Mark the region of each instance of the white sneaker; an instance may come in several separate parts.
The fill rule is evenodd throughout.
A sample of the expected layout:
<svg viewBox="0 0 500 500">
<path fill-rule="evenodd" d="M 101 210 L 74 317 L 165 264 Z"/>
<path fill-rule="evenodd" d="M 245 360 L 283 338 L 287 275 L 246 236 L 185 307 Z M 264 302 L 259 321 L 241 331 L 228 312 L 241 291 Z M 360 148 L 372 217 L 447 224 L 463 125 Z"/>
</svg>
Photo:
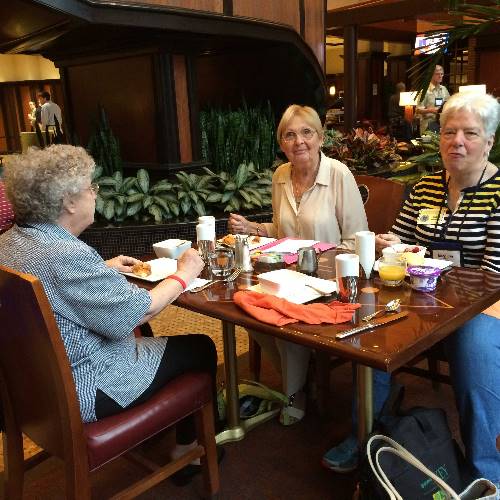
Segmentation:
<svg viewBox="0 0 500 500">
<path fill-rule="evenodd" d="M 303 391 L 298 391 L 298 392 L 290 396 L 288 405 L 283 407 L 281 410 L 279 419 L 281 424 L 285 426 L 289 426 L 294 424 L 302 420 L 305 416 L 306 396 Z"/>
</svg>

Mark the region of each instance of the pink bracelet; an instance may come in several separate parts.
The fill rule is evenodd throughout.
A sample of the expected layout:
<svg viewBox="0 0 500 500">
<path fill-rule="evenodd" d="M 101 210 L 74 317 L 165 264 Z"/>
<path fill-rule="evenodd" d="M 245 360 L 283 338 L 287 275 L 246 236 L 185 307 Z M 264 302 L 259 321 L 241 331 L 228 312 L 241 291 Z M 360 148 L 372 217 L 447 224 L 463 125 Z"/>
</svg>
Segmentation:
<svg viewBox="0 0 500 500">
<path fill-rule="evenodd" d="M 186 290 L 187 286 L 186 282 L 183 279 L 176 275 L 171 275 L 166 278 L 168 279 L 173 279 L 177 281 L 182 287 L 183 290 Z"/>
</svg>

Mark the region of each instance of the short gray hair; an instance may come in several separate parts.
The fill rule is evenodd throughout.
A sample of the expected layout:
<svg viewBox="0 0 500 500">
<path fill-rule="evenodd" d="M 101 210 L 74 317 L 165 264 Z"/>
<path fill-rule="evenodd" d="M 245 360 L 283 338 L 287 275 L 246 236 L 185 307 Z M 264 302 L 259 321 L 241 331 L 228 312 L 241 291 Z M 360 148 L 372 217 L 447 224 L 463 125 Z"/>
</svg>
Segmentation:
<svg viewBox="0 0 500 500">
<path fill-rule="evenodd" d="M 91 156 L 82 148 L 69 145 L 53 145 L 42 150 L 31 148 L 24 154 L 10 157 L 4 168 L 4 181 L 7 195 L 13 207 L 17 223 L 42 222 L 56 223 L 61 213 L 65 196 L 77 194 L 85 188 L 94 171 L 95 163 Z"/>
<path fill-rule="evenodd" d="M 284 112 L 277 128 L 277 140 L 280 144 L 284 132 L 289 123 L 297 116 L 301 118 L 310 126 L 315 129 L 321 139 L 324 136 L 322 124 L 318 114 L 314 109 L 308 106 L 303 106 L 295 104 L 291 104 Z"/>
<path fill-rule="evenodd" d="M 487 94 L 480 94 L 473 92 L 455 93 L 445 104 L 440 117 L 440 122 L 441 128 L 444 128 L 448 119 L 455 113 L 461 111 L 466 111 L 475 114 L 481 121 L 485 132 L 487 136 L 494 135 L 498 126 L 500 119 L 500 105 L 497 99 L 491 95 Z"/>
</svg>

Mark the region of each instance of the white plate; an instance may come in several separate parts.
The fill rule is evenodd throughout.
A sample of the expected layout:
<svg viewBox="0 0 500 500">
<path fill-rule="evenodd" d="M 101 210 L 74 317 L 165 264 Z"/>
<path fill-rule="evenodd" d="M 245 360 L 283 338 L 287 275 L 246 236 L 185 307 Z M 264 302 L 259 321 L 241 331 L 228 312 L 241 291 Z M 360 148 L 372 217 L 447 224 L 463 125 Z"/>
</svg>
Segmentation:
<svg viewBox="0 0 500 500">
<path fill-rule="evenodd" d="M 136 275 L 132 273 L 127 273 L 123 272 L 121 274 L 146 281 L 153 282 L 159 281 L 176 272 L 177 268 L 177 262 L 175 259 L 165 258 L 158 258 L 147 262 L 151 265 L 151 274 L 146 277 L 141 277 Z"/>
<path fill-rule="evenodd" d="M 322 296 L 322 294 L 305 284 L 309 284 L 325 293 L 334 293 L 337 289 L 336 282 L 309 276 L 298 272 L 287 269 L 281 269 L 259 275 L 257 279 L 265 281 L 265 287 L 261 284 L 251 287 L 252 290 L 270 294 L 282 298 L 284 298 L 294 303 L 304 303 Z"/>
<path fill-rule="evenodd" d="M 249 237 L 249 247 L 250 251 L 254 250 L 269 243 L 276 241 L 276 238 L 272 238 L 260 236 L 260 240 L 257 242 L 253 242 L 253 239 L 257 236 L 253 235 Z M 223 239 L 222 238 L 218 240 L 219 243 L 223 243 Z M 248 237 L 248 235 L 240 235 L 244 237 Z M 235 246 L 233 245 L 228 245 L 231 246 Z"/>
<path fill-rule="evenodd" d="M 442 270 L 446 269 L 452 266 L 452 262 L 442 259 L 424 258 L 423 266 L 429 266 L 438 268 Z M 378 271 L 379 264 L 379 260 L 377 260 L 374 265 L 374 271 Z"/>
</svg>

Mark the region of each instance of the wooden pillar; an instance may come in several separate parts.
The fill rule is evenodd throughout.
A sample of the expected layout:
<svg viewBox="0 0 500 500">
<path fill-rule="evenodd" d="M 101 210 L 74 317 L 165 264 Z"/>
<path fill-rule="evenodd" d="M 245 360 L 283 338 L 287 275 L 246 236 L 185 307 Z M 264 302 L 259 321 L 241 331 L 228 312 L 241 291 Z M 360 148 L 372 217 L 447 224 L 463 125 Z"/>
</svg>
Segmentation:
<svg viewBox="0 0 500 500">
<path fill-rule="evenodd" d="M 346 131 L 350 131 L 355 126 L 357 117 L 357 55 L 358 27 L 355 25 L 344 27 L 344 119 Z"/>
</svg>

